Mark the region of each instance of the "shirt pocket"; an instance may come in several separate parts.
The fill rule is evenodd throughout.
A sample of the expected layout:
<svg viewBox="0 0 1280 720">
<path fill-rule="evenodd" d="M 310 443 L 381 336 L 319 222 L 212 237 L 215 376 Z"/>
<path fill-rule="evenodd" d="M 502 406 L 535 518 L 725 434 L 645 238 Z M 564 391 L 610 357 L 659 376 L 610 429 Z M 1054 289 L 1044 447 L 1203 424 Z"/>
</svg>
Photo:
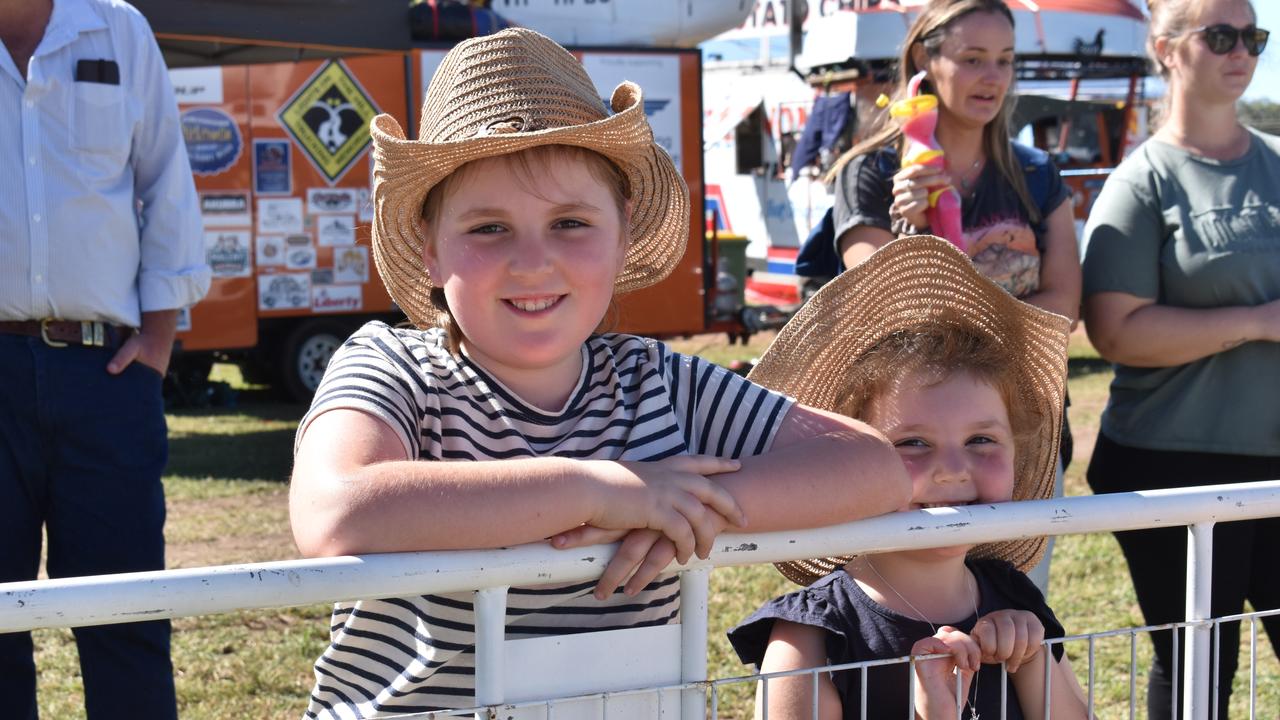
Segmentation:
<svg viewBox="0 0 1280 720">
<path fill-rule="evenodd" d="M 128 155 L 132 142 L 132 134 L 127 119 L 127 96 L 121 86 L 101 83 L 77 81 L 72 84 L 72 114 L 70 146 L 76 151 L 112 156 L 124 157 Z"/>
</svg>

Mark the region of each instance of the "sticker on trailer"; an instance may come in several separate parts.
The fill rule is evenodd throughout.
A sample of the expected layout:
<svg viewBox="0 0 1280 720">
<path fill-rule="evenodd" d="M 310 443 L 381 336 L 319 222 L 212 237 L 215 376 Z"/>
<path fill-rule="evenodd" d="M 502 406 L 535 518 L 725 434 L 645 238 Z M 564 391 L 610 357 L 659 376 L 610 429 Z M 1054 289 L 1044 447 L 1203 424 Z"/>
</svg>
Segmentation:
<svg viewBox="0 0 1280 720">
<path fill-rule="evenodd" d="M 321 268 L 312 270 L 310 274 L 313 287 L 320 285 L 330 285 L 334 283 L 334 272 L 332 268 Z"/>
<path fill-rule="evenodd" d="M 369 278 L 369 271 L 368 248 L 363 246 L 355 246 L 334 252 L 334 282 L 367 283 Z"/>
<path fill-rule="evenodd" d="M 251 273 L 250 251 L 251 234 L 248 230 L 224 230 L 205 233 L 206 259 L 214 277 L 248 277 Z"/>
<path fill-rule="evenodd" d="M 286 102 L 277 115 L 278 121 L 293 137 L 307 158 L 331 184 L 337 181 L 365 151 L 371 142 L 369 123 L 380 111 L 342 61 L 328 61 Z"/>
<path fill-rule="evenodd" d="M 257 194 L 292 194 L 291 159 L 291 146 L 288 140 L 254 140 L 253 166 L 254 189 Z"/>
<path fill-rule="evenodd" d="M 306 270 L 315 269 L 317 260 L 315 247 L 308 246 L 304 247 L 290 247 L 286 250 L 285 257 L 285 267 L 289 270 Z"/>
<path fill-rule="evenodd" d="M 168 72 L 176 100 L 179 105 L 194 104 L 205 104 L 214 105 L 223 103 L 223 73 L 220 67 L 172 69 Z"/>
<path fill-rule="evenodd" d="M 304 309 L 310 307 L 310 276 L 307 272 L 264 276 L 259 278 L 259 310 Z"/>
<path fill-rule="evenodd" d="M 258 235 L 256 239 L 256 253 L 255 257 L 257 266 L 276 266 L 283 265 L 285 260 L 285 250 L 284 237 L 279 235 Z"/>
<path fill-rule="evenodd" d="M 336 215 L 332 216 L 321 216 L 316 218 L 317 228 L 318 245 L 324 247 L 337 247 L 354 245 L 356 241 L 355 232 L 355 221 L 353 215 Z"/>
<path fill-rule="evenodd" d="M 257 231 L 261 233 L 279 233 L 283 234 L 298 233 L 303 232 L 303 203 L 301 198 L 285 198 L 281 199 L 258 199 Z"/>
<path fill-rule="evenodd" d="M 357 190 L 353 188 L 308 188 L 307 193 L 307 213 L 312 214 L 351 213 L 356 212 L 358 200 Z"/>
<path fill-rule="evenodd" d="M 245 192 L 208 192 L 200 194 L 200 204 L 203 223 L 205 227 L 247 227 L 251 225 L 251 220 L 249 194 Z"/>
<path fill-rule="evenodd" d="M 363 298 L 361 286 L 355 285 L 331 285 L 325 286 L 313 287 L 312 296 L 312 310 L 319 312 L 346 311 L 357 311 L 363 308 Z"/>
<path fill-rule="evenodd" d="M 671 157 L 678 170 L 682 170 L 682 150 L 680 76 L 680 58 L 667 55 L 595 53 L 584 53 L 582 63 L 607 107 L 612 91 L 624 80 L 635 82 L 644 90 L 644 109 L 655 140 Z"/>
<path fill-rule="evenodd" d="M 358 218 L 361 223 L 371 223 L 374 218 L 374 210 L 371 199 L 371 194 L 369 190 L 361 187 L 357 192 L 357 196 Z"/>
<path fill-rule="evenodd" d="M 194 174 L 201 176 L 217 175 L 232 167 L 240 157 L 243 145 L 238 123 L 226 113 L 216 108 L 201 107 L 185 111 L 181 115 L 181 127 L 191 167 Z"/>
<path fill-rule="evenodd" d="M 189 306 L 178 309 L 176 329 L 179 332 L 192 331 L 191 311 Z"/>
</svg>

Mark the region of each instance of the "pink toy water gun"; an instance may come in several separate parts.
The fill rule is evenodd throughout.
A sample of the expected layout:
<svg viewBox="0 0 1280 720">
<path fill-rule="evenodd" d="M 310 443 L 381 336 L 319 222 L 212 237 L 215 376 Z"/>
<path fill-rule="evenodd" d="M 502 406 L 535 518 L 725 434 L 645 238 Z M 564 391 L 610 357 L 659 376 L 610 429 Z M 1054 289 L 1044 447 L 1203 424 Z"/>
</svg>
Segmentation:
<svg viewBox="0 0 1280 720">
<path fill-rule="evenodd" d="M 924 165 L 941 169 L 945 167 L 944 153 L 934 135 L 938 119 L 937 98 L 934 94 L 919 94 L 920 85 L 926 74 L 923 70 L 911 78 L 908 84 L 908 97 L 890 104 L 888 98 L 882 94 L 876 102 L 879 107 L 889 106 L 890 116 L 899 122 L 906 140 L 901 163 L 902 167 L 913 165 Z M 950 184 L 930 189 L 928 198 L 929 208 L 926 213 L 931 232 L 951 242 L 963 251 L 967 251 L 961 220 L 961 196 Z"/>
</svg>

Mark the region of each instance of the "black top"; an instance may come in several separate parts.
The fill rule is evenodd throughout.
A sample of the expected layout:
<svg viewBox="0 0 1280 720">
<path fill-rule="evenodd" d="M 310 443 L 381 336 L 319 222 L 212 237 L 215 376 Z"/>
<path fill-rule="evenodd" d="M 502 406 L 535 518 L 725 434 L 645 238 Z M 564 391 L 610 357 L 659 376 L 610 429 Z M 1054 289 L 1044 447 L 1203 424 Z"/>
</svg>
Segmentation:
<svg viewBox="0 0 1280 720">
<path fill-rule="evenodd" d="M 1071 194 L 1046 152 L 1016 143 L 1010 143 L 1014 158 L 1022 168 L 1030 196 L 1038 208 L 1041 220 L 1033 223 L 1014 189 L 992 163 L 987 163 L 976 180 L 973 193 L 962 201 L 962 226 L 970 256 L 982 274 L 999 284 L 1016 297 L 1022 298 L 1039 290 L 1040 256 L 1045 248 L 1046 218 Z M 853 158 L 838 174 L 833 211 L 836 244 L 844 232 L 861 225 L 880 228 L 896 235 L 915 234 L 916 230 L 900 218 L 891 216 L 893 176 L 900 170 L 897 151 L 891 147 L 884 147 Z"/>
<path fill-rule="evenodd" d="M 898 613 L 873 601 L 842 568 L 802 590 L 773 599 L 729 633 L 730 642 L 743 662 L 760 666 L 776 618 L 825 629 L 828 665 L 908 656 L 913 643 L 934 633 L 928 623 Z M 1018 609 L 1033 612 L 1043 624 L 1046 638 L 1062 638 L 1065 632 L 1037 587 L 1022 573 L 1004 560 L 966 560 L 976 579 L 979 590 L 978 615 L 948 624 L 966 633 L 971 631 L 978 617 L 1001 609 Z M 907 715 L 909 685 L 907 662 L 868 668 L 867 718 L 901 719 Z M 981 717 L 1001 718 L 1000 665 L 983 665 L 970 696 L 976 692 L 977 711 Z M 847 720 L 860 718 L 861 692 L 861 669 L 851 669 L 830 674 L 843 705 L 843 717 Z M 1013 720 L 1024 718 L 1010 683 L 1006 718 Z M 1055 658 L 1061 658 L 1062 644 L 1052 645 Z"/>
</svg>

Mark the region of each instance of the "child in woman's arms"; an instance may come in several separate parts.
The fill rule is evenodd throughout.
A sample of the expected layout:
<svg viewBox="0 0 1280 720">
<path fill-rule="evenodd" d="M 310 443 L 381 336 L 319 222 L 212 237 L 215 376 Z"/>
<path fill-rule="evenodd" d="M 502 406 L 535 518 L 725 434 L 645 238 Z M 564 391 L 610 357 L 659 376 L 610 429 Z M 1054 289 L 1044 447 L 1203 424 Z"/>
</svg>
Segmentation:
<svg viewBox="0 0 1280 720">
<path fill-rule="evenodd" d="M 913 481 L 913 498 L 901 511 L 1047 497 L 1052 487 L 1065 381 L 1068 320 L 1017 300 L 978 273 L 968 258 L 943 240 L 921 235 L 893 242 L 819 291 L 779 335 L 750 376 L 756 382 L 809 403 L 864 420 L 890 437 Z M 1044 537 L 978 546 L 958 546 L 778 564 L 785 576 L 809 587 L 773 600 L 729 634 L 741 659 L 769 672 L 945 652 L 948 658 L 919 661 L 909 682 L 906 662 L 870 668 L 865 689 L 858 669 L 818 675 L 818 718 L 859 718 L 864 690 L 869 718 L 902 718 L 912 692 L 917 716 L 929 720 L 955 719 L 960 709 L 969 717 L 1001 717 L 1001 662 L 1012 680 L 1006 718 L 1038 718 L 1043 714 L 1045 662 L 1051 662 L 1051 717 L 1069 719 L 1086 716 L 1078 685 L 1058 644 L 1048 654 L 1042 640 L 1062 636 L 1064 631 L 1040 593 L 1020 570 L 1033 566 L 1043 551 Z M 798 675 L 769 681 L 768 704 L 770 718 L 813 718 L 813 677 Z M 960 704 L 957 708 L 956 673 L 961 677 Z"/>
</svg>

